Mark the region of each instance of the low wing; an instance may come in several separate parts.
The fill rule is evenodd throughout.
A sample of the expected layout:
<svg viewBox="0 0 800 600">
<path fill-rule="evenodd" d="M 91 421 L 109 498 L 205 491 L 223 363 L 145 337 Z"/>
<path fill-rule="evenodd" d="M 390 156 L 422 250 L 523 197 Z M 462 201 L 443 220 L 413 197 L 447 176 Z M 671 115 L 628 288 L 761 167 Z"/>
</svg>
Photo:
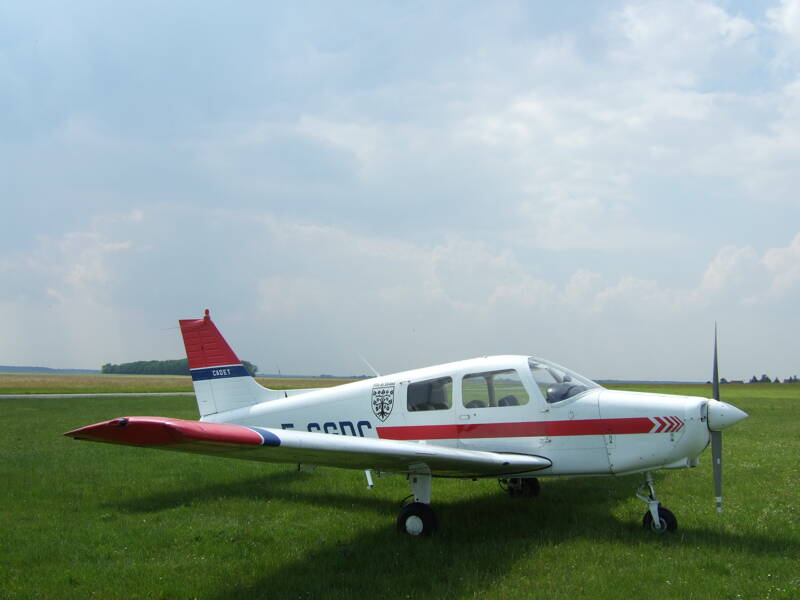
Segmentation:
<svg viewBox="0 0 800 600">
<path fill-rule="evenodd" d="M 64 434 L 75 439 L 147 447 L 278 463 L 299 463 L 400 473 L 430 471 L 433 476 L 454 477 L 479 477 L 513 475 L 551 467 L 551 461 L 541 456 L 464 450 L 417 442 L 388 440 L 204 422 L 158 417 L 124 417 L 73 430 Z"/>
</svg>

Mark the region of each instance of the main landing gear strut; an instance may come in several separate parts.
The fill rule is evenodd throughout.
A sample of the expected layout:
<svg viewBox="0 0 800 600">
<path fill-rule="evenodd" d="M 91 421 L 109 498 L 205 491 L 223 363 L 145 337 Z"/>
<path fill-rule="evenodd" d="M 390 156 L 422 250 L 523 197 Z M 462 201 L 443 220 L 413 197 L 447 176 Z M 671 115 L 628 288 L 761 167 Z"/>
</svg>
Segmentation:
<svg viewBox="0 0 800 600">
<path fill-rule="evenodd" d="M 432 478 L 429 470 L 425 472 L 411 473 L 408 477 L 414 501 L 403 507 L 397 519 L 397 528 L 399 532 L 415 536 L 430 536 L 437 527 L 437 518 L 430 506 L 431 496 Z"/>
<path fill-rule="evenodd" d="M 675 515 L 669 510 L 661 506 L 656 496 L 652 474 L 648 471 L 645 475 L 645 483 L 640 486 L 636 494 L 636 497 L 648 504 L 648 509 L 643 518 L 643 526 L 655 533 L 662 534 L 666 532 L 673 532 L 677 530 L 678 524 Z M 648 495 L 643 494 L 648 491 Z"/>
<path fill-rule="evenodd" d="M 500 479 L 499 483 L 502 489 L 508 493 L 511 497 L 518 497 L 535 498 L 539 496 L 540 492 L 540 481 L 536 478 L 512 478 L 508 479 Z"/>
<path fill-rule="evenodd" d="M 425 468 L 413 473 L 409 474 L 408 478 L 412 493 L 413 501 L 402 508 L 397 520 L 397 528 L 399 532 L 415 536 L 429 536 L 434 532 L 437 526 L 437 518 L 430 505 L 432 480 L 429 469 Z M 540 492 L 539 480 L 535 478 L 512 478 L 499 480 L 501 487 L 512 496 L 531 498 L 537 497 Z"/>
</svg>

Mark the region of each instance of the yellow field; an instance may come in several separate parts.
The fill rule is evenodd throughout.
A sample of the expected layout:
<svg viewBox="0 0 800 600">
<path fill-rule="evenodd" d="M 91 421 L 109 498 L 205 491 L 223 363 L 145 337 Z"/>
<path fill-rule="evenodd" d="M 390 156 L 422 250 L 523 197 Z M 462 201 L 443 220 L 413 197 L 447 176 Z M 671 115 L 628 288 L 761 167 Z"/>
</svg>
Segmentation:
<svg viewBox="0 0 800 600">
<path fill-rule="evenodd" d="M 0 394 L 71 393 L 122 393 L 145 392 L 193 392 L 190 376 L 95 374 L 48 374 L 26 373 L 0 373 Z M 275 389 L 289 389 L 319 387 L 329 387 L 352 381 L 351 379 L 327 378 L 266 378 L 260 377 L 256 379 L 263 385 Z"/>
</svg>

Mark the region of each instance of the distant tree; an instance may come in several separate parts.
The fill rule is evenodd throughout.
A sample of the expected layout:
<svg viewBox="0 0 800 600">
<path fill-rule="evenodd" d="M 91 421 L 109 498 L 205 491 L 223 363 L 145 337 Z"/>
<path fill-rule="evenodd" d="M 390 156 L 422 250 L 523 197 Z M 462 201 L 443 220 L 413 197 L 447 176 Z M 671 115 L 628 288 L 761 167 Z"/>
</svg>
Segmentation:
<svg viewBox="0 0 800 600">
<path fill-rule="evenodd" d="M 771 383 L 771 379 L 765 374 L 762 374 L 762 375 L 759 381 L 761 383 Z"/>
<path fill-rule="evenodd" d="M 728 380 L 724 377 L 720 379 L 720 383 L 723 384 L 727 384 L 728 382 Z"/>
<path fill-rule="evenodd" d="M 184 359 L 140 361 L 117 364 L 106 363 L 101 368 L 101 372 L 105 374 L 138 374 L 161 375 L 190 375 L 188 361 L 185 357 Z M 257 372 L 257 366 L 247 361 L 241 361 L 251 376 Z"/>
<path fill-rule="evenodd" d="M 758 380 L 754 374 L 751 379 L 750 378 L 749 383 L 757 383 L 758 381 Z"/>
</svg>

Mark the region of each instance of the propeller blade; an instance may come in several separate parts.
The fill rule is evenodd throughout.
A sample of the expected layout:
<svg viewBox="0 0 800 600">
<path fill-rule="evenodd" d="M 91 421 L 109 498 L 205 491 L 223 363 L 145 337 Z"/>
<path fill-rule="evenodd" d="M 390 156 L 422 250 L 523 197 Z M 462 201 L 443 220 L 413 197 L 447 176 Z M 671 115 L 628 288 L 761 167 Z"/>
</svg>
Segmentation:
<svg viewBox="0 0 800 600">
<path fill-rule="evenodd" d="M 722 513 L 722 431 L 711 431 L 712 453 L 713 475 L 715 490 L 716 509 L 718 513 Z M 713 365 L 712 388 L 714 400 L 720 401 L 718 362 L 717 339 L 717 324 L 715 321 L 714 338 L 714 350 Z"/>
<path fill-rule="evenodd" d="M 714 340 L 714 348 L 713 367 L 712 388 L 713 394 L 713 398 L 718 401 L 720 400 L 719 383 L 718 363 L 717 342 L 717 325 L 715 321 Z"/>
<path fill-rule="evenodd" d="M 715 490 L 716 509 L 718 513 L 722 512 L 722 431 L 711 431 L 712 452 L 713 470 L 713 474 Z"/>
</svg>

